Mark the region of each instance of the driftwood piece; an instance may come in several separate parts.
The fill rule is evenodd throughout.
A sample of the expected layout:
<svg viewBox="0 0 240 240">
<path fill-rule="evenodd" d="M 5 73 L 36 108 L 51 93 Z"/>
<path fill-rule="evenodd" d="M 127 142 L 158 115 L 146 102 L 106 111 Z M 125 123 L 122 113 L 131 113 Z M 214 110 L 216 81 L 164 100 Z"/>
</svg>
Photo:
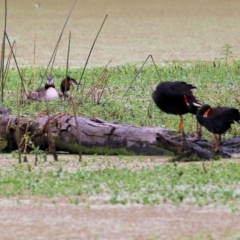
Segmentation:
<svg viewBox="0 0 240 240">
<path fill-rule="evenodd" d="M 203 139 L 198 137 L 186 136 L 186 144 L 183 144 L 183 138 L 163 128 L 138 127 L 120 123 L 109 122 L 97 119 L 89 119 L 81 117 L 77 117 L 77 124 L 73 116 L 66 114 L 57 114 L 41 116 L 34 119 L 27 117 L 21 117 L 20 119 L 7 113 L 2 113 L 0 120 L 0 134 L 1 140 L 4 140 L 6 144 L 2 144 L 2 149 L 6 151 L 11 151 L 21 143 L 21 149 L 31 149 L 31 145 L 27 141 L 31 140 L 35 146 L 39 146 L 43 150 L 49 149 L 49 135 L 53 137 L 55 147 L 59 151 L 63 151 L 71 153 L 78 153 L 81 146 L 82 152 L 92 154 L 96 153 L 107 154 L 128 154 L 151 155 L 174 155 L 176 160 L 181 160 L 184 158 L 192 160 L 197 159 L 210 159 L 213 155 L 211 151 L 213 146 L 212 144 Z M 231 153 L 236 153 L 240 152 L 240 138 L 232 138 L 223 142 L 220 154 L 223 157 L 231 157 Z M 17 124 L 20 126 L 19 140 L 16 125 Z M 80 131 L 80 137 L 78 133 L 76 126 L 78 124 Z"/>
</svg>

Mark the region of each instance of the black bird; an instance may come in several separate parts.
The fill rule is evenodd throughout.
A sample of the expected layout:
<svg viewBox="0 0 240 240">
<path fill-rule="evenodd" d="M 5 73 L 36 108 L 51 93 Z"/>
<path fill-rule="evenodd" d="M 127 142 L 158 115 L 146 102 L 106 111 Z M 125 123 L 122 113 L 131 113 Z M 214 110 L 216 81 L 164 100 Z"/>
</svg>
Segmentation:
<svg viewBox="0 0 240 240">
<path fill-rule="evenodd" d="M 68 76 L 62 80 L 60 87 L 62 93 L 65 94 L 69 91 L 72 85 L 78 85 L 78 82 L 74 79 L 69 76 Z"/>
<path fill-rule="evenodd" d="M 154 101 L 158 108 L 159 108 L 164 112 L 170 114 L 179 115 L 180 119 L 179 130 L 179 132 L 183 134 L 184 132 L 183 119 L 182 115 L 189 113 L 196 115 L 198 108 L 201 106 L 199 102 L 193 94 L 191 90 L 196 88 L 196 87 L 192 85 L 185 82 L 175 81 L 177 82 L 173 82 L 165 81 L 167 82 L 162 82 L 157 85 L 156 89 L 152 94 L 153 101 Z"/>
<path fill-rule="evenodd" d="M 197 112 L 196 117 L 199 124 L 205 127 L 209 132 L 213 133 L 215 141 L 215 145 L 214 150 L 218 152 L 221 139 L 221 134 L 225 133 L 231 126 L 235 122 L 239 122 L 240 120 L 240 115 L 239 110 L 231 107 L 219 107 L 211 108 L 209 104 L 205 104 L 201 106 Z M 218 139 L 217 135 L 218 133 L 219 137 Z"/>
</svg>

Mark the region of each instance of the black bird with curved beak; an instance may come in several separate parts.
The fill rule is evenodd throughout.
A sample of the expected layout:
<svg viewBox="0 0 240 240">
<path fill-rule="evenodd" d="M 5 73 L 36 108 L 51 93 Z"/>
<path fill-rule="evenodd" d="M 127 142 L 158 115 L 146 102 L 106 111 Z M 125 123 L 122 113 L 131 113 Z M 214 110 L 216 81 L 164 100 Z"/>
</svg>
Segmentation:
<svg viewBox="0 0 240 240">
<path fill-rule="evenodd" d="M 211 106 L 207 104 L 205 104 L 201 106 L 197 112 L 196 117 L 199 124 L 205 127 L 209 132 L 213 133 L 213 134 L 215 141 L 214 151 L 218 152 L 221 140 L 221 134 L 225 133 L 225 132 L 232 126 L 230 125 L 240 121 L 240 114 L 238 109 L 224 106 L 225 107 L 219 107 L 211 108 Z M 219 135 L 219 137 L 216 136 Z"/>
<path fill-rule="evenodd" d="M 65 76 L 67 77 L 63 79 L 61 83 L 60 88 L 62 93 L 65 94 L 70 90 L 71 86 L 78 85 L 78 82 L 74 79 L 69 76 Z"/>
<path fill-rule="evenodd" d="M 163 112 L 170 114 L 179 115 L 180 121 L 179 128 L 179 132 L 183 134 L 184 134 L 184 128 L 183 119 L 182 115 L 189 113 L 196 115 L 198 108 L 201 106 L 199 102 L 192 92 L 192 89 L 195 89 L 196 87 L 192 85 L 185 82 L 178 81 L 174 82 L 166 81 L 158 84 L 155 91 L 152 94 L 152 98 L 155 103 L 159 109 L 160 108 Z"/>
</svg>

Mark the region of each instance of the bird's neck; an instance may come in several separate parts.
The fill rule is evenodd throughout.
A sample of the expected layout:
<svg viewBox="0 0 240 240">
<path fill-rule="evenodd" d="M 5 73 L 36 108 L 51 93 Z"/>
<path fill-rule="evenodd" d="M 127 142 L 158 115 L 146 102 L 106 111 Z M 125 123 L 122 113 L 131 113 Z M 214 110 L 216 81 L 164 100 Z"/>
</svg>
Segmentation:
<svg viewBox="0 0 240 240">
<path fill-rule="evenodd" d="M 46 90 L 51 87 L 54 88 L 55 88 L 55 85 L 54 84 L 48 85 L 50 84 L 45 84 L 45 88 Z"/>
</svg>

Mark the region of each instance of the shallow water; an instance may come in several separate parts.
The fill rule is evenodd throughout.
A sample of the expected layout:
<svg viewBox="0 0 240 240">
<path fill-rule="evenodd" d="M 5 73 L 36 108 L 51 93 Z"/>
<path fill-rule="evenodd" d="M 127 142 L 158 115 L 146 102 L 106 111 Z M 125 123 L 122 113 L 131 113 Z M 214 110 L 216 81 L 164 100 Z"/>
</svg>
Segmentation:
<svg viewBox="0 0 240 240">
<path fill-rule="evenodd" d="M 106 14 L 108 17 L 96 43 L 89 61 L 88 66 L 105 65 L 112 59 L 111 65 L 116 65 L 144 61 L 148 55 L 152 54 L 157 63 L 175 60 L 212 60 L 221 57 L 220 53 L 224 44 L 232 44 L 234 56 L 240 56 L 240 30 L 239 26 L 240 20 L 240 1 L 236 0 L 229 1 L 225 0 L 150 0 L 146 1 L 140 0 L 123 0 L 119 1 L 107 0 L 77 0 L 75 7 L 64 31 L 55 62 L 55 66 L 65 66 L 67 54 L 68 36 L 71 30 L 70 67 L 84 66 L 86 60 L 92 44 Z M 11 40 L 17 40 L 17 60 L 21 66 L 34 64 L 34 40 L 36 35 L 36 65 L 47 66 L 73 1 L 63 0 L 25 0 L 17 1 L 9 0 L 8 5 L 8 13 L 7 32 Z M 4 1 L 0 1 L 0 29 L 3 29 L 4 9 Z"/>
</svg>

